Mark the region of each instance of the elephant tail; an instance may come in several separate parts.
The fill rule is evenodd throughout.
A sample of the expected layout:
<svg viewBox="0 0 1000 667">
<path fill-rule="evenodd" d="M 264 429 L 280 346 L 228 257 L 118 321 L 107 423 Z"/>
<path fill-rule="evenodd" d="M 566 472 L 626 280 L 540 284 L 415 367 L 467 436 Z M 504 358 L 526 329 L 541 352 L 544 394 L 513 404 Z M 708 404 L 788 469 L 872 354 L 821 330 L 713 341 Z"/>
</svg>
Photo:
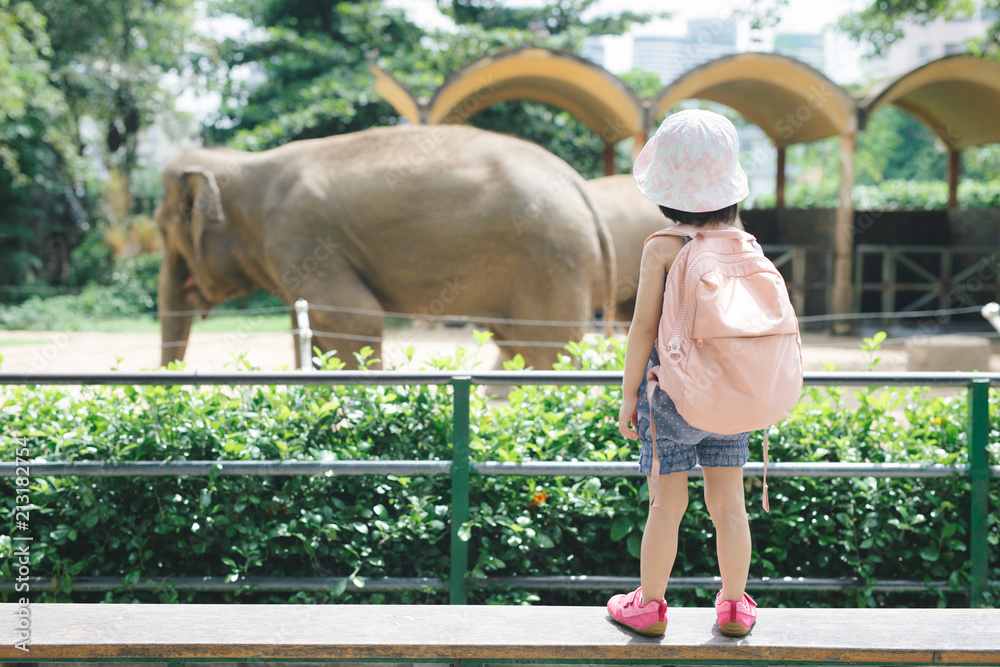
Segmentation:
<svg viewBox="0 0 1000 667">
<path fill-rule="evenodd" d="M 600 245 L 604 277 L 604 304 L 603 308 L 604 334 L 609 339 L 612 335 L 616 315 L 617 291 L 617 274 L 616 257 L 613 239 L 609 228 L 599 213 L 596 205 L 590 196 L 583 181 L 581 179 L 577 186 L 579 191 L 591 212 Z"/>
</svg>

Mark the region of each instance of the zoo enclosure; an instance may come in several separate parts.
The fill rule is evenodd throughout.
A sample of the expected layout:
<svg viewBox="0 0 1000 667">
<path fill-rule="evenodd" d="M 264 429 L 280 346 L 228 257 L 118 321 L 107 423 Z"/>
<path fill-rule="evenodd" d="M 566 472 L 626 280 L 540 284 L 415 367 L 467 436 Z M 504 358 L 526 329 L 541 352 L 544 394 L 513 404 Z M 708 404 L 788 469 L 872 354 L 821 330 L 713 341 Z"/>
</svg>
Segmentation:
<svg viewBox="0 0 1000 667">
<path fill-rule="evenodd" d="M 469 517 L 471 472 L 483 475 L 592 476 L 639 476 L 635 463 L 563 462 L 472 462 L 470 455 L 470 393 L 472 385 L 545 385 L 584 386 L 621 384 L 620 371 L 503 371 L 483 372 L 321 371 L 306 373 L 294 371 L 251 371 L 216 373 L 151 371 L 77 374 L 46 373 L 26 374 L 0 372 L 0 385 L 162 385 L 166 386 L 271 385 L 451 385 L 453 400 L 452 461 L 213 461 L 102 463 L 98 462 L 28 462 L 29 472 L 15 462 L 0 462 L 0 476 L 127 476 L 208 475 L 215 469 L 218 475 L 413 474 L 452 476 L 450 570 L 448 581 L 432 578 L 386 578 L 365 584 L 368 590 L 448 589 L 451 604 L 465 604 L 468 586 L 496 587 L 509 586 L 522 589 L 602 589 L 634 585 L 633 579 L 593 576 L 485 578 L 477 580 L 468 576 L 468 545 L 459 532 Z M 969 545 L 971 565 L 970 606 L 979 606 L 990 583 L 988 542 L 989 478 L 1000 478 L 1000 467 L 988 465 L 989 386 L 1000 385 L 1000 373 L 864 372 L 805 372 L 806 386 L 967 386 L 968 390 L 967 424 L 969 464 L 964 466 L 906 464 L 806 463 L 774 462 L 769 470 L 774 477 L 933 477 L 968 476 L 971 486 Z M 200 590 L 229 590 L 252 585 L 262 590 L 318 589 L 331 587 L 339 578 L 293 579 L 258 578 L 224 582 L 192 577 L 170 579 L 176 587 Z M 839 590 L 859 585 L 853 580 L 788 578 L 748 581 L 748 588 L 764 589 Z M 877 590 L 908 591 L 949 587 L 948 581 L 880 581 L 872 587 Z M 123 584 L 119 579 L 96 578 L 74 580 L 74 590 L 111 590 Z M 673 588 L 695 588 L 715 585 L 713 578 L 675 578 L 670 581 Z M 761 463 L 747 463 L 746 474 L 755 475 L 764 469 Z M 148 581 L 132 588 L 159 587 L 165 582 Z M 13 590 L 14 581 L 0 581 L 0 590 Z M 46 582 L 38 577 L 31 584 L 44 586 Z"/>
</svg>

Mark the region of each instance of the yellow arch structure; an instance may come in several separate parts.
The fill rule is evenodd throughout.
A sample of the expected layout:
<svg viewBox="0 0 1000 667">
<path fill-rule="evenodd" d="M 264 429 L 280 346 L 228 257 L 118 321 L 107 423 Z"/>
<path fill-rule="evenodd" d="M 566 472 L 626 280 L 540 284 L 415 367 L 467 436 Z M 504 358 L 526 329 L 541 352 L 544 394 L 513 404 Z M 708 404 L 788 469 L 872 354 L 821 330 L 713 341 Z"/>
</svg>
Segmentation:
<svg viewBox="0 0 1000 667">
<path fill-rule="evenodd" d="M 700 99 L 721 103 L 734 109 L 756 124 L 780 147 L 856 132 L 858 125 L 858 110 L 856 102 L 840 87 L 812 67 L 786 56 L 767 53 L 742 53 L 713 60 L 690 70 L 662 89 L 653 101 L 649 111 L 651 124 L 683 99 Z"/>
<path fill-rule="evenodd" d="M 891 81 L 864 100 L 861 106 L 863 127 L 872 114 L 885 104 L 893 104 L 907 111 L 926 124 L 949 149 L 948 175 L 949 191 L 948 207 L 958 207 L 958 185 L 961 167 L 961 149 L 1000 141 L 1000 63 L 956 54 L 935 60 Z"/>
<path fill-rule="evenodd" d="M 426 99 L 418 100 L 404 85 L 400 83 L 390 74 L 386 72 L 373 63 L 369 61 L 369 70 L 375 79 L 375 90 L 380 95 L 403 117 L 413 124 L 426 124 Z"/>
<path fill-rule="evenodd" d="M 1000 140 L 1000 64 L 960 55 L 934 61 L 889 83 L 860 104 L 818 70 L 794 59 L 769 53 L 745 53 L 722 57 L 694 68 L 663 88 L 653 100 L 640 100 L 624 82 L 594 63 L 564 52 L 538 47 L 525 47 L 486 57 L 452 74 L 430 98 L 417 98 L 389 74 L 371 64 L 376 91 L 413 124 L 461 123 L 495 103 L 516 99 L 535 100 L 569 111 L 605 141 L 605 171 L 613 173 L 613 145 L 624 138 L 635 137 L 637 151 L 644 145 L 649 128 L 672 107 L 684 99 L 701 99 L 728 105 L 759 126 L 778 148 L 777 205 L 783 207 L 785 150 L 789 146 L 835 136 L 841 136 L 841 175 L 835 234 L 834 291 L 833 313 L 844 314 L 852 310 L 853 207 L 851 201 L 855 136 L 868 117 L 883 104 L 894 103 L 927 123 L 950 148 L 949 177 L 952 205 L 956 205 L 960 149 Z"/>
<path fill-rule="evenodd" d="M 577 117 L 606 142 L 612 144 L 643 131 L 646 125 L 643 103 L 626 84 L 603 68 L 585 59 L 563 52 L 545 48 L 525 47 L 482 58 L 449 76 L 428 103 L 428 123 L 461 123 L 490 106 L 502 101 L 524 99 L 539 101 L 567 111 Z"/>
<path fill-rule="evenodd" d="M 926 124 L 949 147 L 959 149 L 991 143 L 1000 142 L 1000 62 L 957 55 L 935 60 L 893 80 L 864 100 L 862 104 L 863 119 L 867 120 L 880 106 L 891 103 L 909 112 Z"/>
<path fill-rule="evenodd" d="M 581 120 L 609 146 L 634 136 L 641 146 L 645 141 L 647 125 L 644 102 L 620 79 L 596 64 L 571 54 L 547 48 L 525 47 L 485 57 L 450 75 L 430 98 L 417 98 L 392 76 L 372 63 L 368 66 L 375 79 L 375 90 L 411 123 L 450 124 L 462 123 L 495 103 L 516 99 L 536 100 L 565 110 Z"/>
</svg>

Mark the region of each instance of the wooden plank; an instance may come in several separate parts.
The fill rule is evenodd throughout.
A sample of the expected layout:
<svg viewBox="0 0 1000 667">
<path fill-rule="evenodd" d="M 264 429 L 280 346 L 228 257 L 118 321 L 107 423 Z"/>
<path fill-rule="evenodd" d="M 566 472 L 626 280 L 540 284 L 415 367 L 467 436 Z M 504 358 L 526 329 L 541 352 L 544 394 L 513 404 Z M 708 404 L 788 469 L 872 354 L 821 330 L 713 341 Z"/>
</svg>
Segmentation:
<svg viewBox="0 0 1000 667">
<path fill-rule="evenodd" d="M 132 659 L 153 660 L 381 660 L 385 661 L 500 660 L 563 662 L 746 662 L 918 664 L 986 665 L 1000 663 L 1000 610 L 972 609 L 760 609 L 758 625 L 743 639 L 726 638 L 718 632 L 712 608 L 671 608 L 665 638 L 645 638 L 614 624 L 602 607 L 303 605 L 163 605 L 31 604 L 29 654 L 14 647 L 17 604 L 1 604 L 0 609 L 0 636 L 8 638 L 0 648 L 0 661 Z"/>
</svg>

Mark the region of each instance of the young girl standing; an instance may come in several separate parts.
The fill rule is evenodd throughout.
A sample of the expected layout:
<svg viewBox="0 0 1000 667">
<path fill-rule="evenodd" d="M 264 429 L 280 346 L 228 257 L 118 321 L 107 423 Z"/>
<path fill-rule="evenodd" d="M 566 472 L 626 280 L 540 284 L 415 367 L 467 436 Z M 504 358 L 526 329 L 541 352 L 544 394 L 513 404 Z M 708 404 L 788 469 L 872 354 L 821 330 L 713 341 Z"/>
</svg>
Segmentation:
<svg viewBox="0 0 1000 667">
<path fill-rule="evenodd" d="M 679 525 L 688 504 L 687 472 L 699 463 L 704 476 L 705 501 L 715 526 L 722 587 L 715 601 L 720 631 L 729 636 L 744 636 L 756 621 L 756 604 L 745 591 L 751 553 L 751 539 L 744 496 L 743 467 L 748 458 L 748 433 L 723 435 L 691 427 L 677 411 L 669 396 L 657 386 L 647 395 L 648 371 L 659 364 L 655 343 L 662 308 L 666 274 L 687 239 L 675 236 L 656 236 L 648 239 L 642 254 L 635 313 L 628 333 L 619 426 L 625 438 L 641 440 L 639 470 L 650 477 L 650 507 L 641 547 L 640 572 L 641 586 L 631 593 L 614 595 L 607 604 L 612 619 L 644 635 L 656 636 L 665 634 L 667 605 L 664 596 L 677 551 Z M 738 219 L 738 203 L 749 195 L 748 180 L 738 161 L 738 139 L 734 125 L 722 115 L 702 110 L 689 110 L 669 115 L 638 156 L 633 171 L 638 189 L 671 220 L 709 230 L 730 228 Z M 650 413 L 655 420 L 655 443 L 651 432 Z M 653 464 L 659 465 L 658 480 L 653 473 Z"/>
</svg>

